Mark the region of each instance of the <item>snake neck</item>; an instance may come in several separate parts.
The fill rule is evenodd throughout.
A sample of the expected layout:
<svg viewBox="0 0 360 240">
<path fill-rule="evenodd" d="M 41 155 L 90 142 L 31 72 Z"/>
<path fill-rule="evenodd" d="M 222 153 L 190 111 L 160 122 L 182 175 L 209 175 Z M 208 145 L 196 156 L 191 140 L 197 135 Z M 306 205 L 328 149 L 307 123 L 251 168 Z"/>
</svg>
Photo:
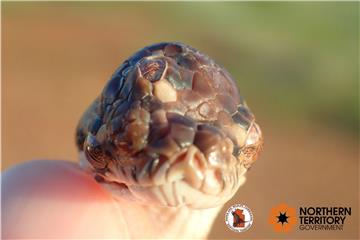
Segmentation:
<svg viewBox="0 0 360 240">
<path fill-rule="evenodd" d="M 167 239 L 171 238 L 186 239 L 206 239 L 218 214 L 222 207 L 221 205 L 212 208 L 194 209 L 186 206 L 176 207 L 166 207 L 147 205 L 142 204 L 131 197 L 128 192 L 124 192 L 120 197 L 114 198 L 114 202 L 119 218 L 119 227 L 124 237 L 131 239 L 143 239 L 147 238 L 152 239 Z M 83 170 L 91 174 L 91 168 L 82 151 L 80 154 L 80 165 Z"/>
<path fill-rule="evenodd" d="M 221 209 L 221 206 L 205 209 L 192 209 L 186 206 L 178 207 L 162 207 L 141 205 L 137 203 L 132 203 L 128 201 L 117 200 L 119 212 L 127 226 L 128 234 L 129 239 L 147 238 L 156 239 L 167 239 L 171 238 L 186 239 L 206 239 L 218 214 Z"/>
</svg>

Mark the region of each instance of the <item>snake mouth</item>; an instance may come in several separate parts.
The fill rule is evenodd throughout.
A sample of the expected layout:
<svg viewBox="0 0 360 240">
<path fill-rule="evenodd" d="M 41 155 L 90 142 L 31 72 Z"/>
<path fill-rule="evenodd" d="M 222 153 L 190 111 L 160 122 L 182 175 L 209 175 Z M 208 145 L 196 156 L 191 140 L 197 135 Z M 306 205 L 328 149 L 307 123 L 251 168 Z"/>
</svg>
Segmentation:
<svg viewBox="0 0 360 240">
<path fill-rule="evenodd" d="M 77 129 L 77 145 L 84 154 L 96 178 L 116 196 L 128 197 L 135 201 L 156 203 L 163 206 L 176 206 L 185 205 L 197 208 L 202 208 L 222 204 L 232 197 L 245 179 L 244 174 L 255 160 L 262 147 L 262 135 L 253 115 L 245 102 L 240 96 L 235 82 L 228 72 L 207 56 L 188 46 L 180 43 L 161 43 L 144 48 L 125 61 L 108 82 L 101 94 L 84 114 Z"/>
<path fill-rule="evenodd" d="M 233 141 L 219 131 L 215 132 L 213 128 L 199 127 L 193 138 L 192 143 L 172 152 L 169 148 L 165 149 L 170 152 L 167 159 L 164 154 L 153 158 L 148 154 L 137 154 L 136 157 L 131 157 L 109 162 L 105 168 L 96 170 L 96 180 L 113 193 L 115 197 L 139 202 L 145 204 L 150 203 L 162 206 L 175 207 L 185 205 L 194 208 L 206 208 L 222 204 L 232 197 L 240 186 L 245 182 L 245 173 L 252 163 L 262 145 L 262 137 L 260 129 L 257 124 L 253 122 L 248 131 L 243 146 L 238 153 L 235 149 Z M 153 155 L 157 149 L 151 143 L 143 152 L 150 151 Z M 165 139 L 172 139 L 180 136 L 171 136 L 171 130 Z M 91 165 L 95 166 L 94 159 L 89 156 Z M 162 148 L 164 145 L 157 145 Z"/>
<path fill-rule="evenodd" d="M 222 204 L 232 197 L 240 185 L 245 182 L 245 175 L 246 169 L 243 164 L 235 163 L 230 167 L 213 166 L 199 149 L 196 146 L 192 145 L 183 149 L 167 161 L 162 162 L 156 161 L 150 161 L 137 171 L 132 167 L 121 167 L 110 164 L 104 176 L 97 172 L 95 179 L 114 194 L 115 197 L 139 202 L 145 204 L 150 202 L 162 206 L 175 207 L 185 205 L 194 208 L 206 208 Z"/>
</svg>

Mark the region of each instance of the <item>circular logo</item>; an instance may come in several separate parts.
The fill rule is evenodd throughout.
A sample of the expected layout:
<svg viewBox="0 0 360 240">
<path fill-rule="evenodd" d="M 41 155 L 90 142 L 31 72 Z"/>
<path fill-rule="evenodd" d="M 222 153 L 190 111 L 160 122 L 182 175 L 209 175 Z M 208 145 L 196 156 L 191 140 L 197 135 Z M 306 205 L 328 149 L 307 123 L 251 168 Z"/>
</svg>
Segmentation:
<svg viewBox="0 0 360 240">
<path fill-rule="evenodd" d="M 253 215 L 251 211 L 246 205 L 241 204 L 238 204 L 231 206 L 227 211 L 225 215 L 225 222 L 229 229 L 230 229 L 235 232 L 244 232 L 248 230 L 252 225 L 253 221 Z"/>
</svg>

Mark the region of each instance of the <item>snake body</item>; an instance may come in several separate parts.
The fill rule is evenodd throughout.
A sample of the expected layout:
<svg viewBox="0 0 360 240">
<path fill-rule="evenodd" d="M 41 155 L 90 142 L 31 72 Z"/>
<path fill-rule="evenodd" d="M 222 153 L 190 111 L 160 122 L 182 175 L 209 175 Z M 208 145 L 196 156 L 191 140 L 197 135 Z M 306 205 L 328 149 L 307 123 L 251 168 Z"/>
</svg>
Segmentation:
<svg viewBox="0 0 360 240">
<path fill-rule="evenodd" d="M 253 115 L 246 103 L 239 93 L 236 83 L 228 72 L 209 57 L 193 48 L 179 42 L 168 42 L 151 45 L 142 49 L 128 59 L 116 70 L 98 98 L 94 101 L 83 115 L 77 127 L 76 138 L 78 149 L 85 157 L 96 180 L 111 191 L 115 196 L 122 197 L 124 192 L 131 195 L 132 200 L 164 206 L 177 206 L 186 205 L 195 208 L 204 208 L 222 204 L 233 196 L 244 180 L 244 174 L 255 160 L 262 147 L 262 135 Z"/>
</svg>

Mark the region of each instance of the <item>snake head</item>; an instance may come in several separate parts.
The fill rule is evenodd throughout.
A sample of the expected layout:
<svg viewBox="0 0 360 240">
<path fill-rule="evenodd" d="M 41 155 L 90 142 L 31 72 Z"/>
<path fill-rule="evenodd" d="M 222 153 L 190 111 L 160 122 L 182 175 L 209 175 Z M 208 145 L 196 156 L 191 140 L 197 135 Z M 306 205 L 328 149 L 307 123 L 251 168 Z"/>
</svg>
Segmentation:
<svg viewBox="0 0 360 240">
<path fill-rule="evenodd" d="M 236 83 L 228 72 L 209 57 L 193 48 L 184 44 L 171 42 L 152 45 L 142 49 L 125 61 L 115 72 L 99 96 L 84 114 L 77 127 L 77 145 L 95 178 L 111 191 L 115 197 L 124 197 L 131 194 L 132 200 L 165 206 L 178 206 L 185 205 L 195 208 L 205 208 L 223 204 L 233 196 L 245 179 L 244 174 L 256 159 L 262 147 L 262 133 L 251 111 L 239 93 Z"/>
</svg>

